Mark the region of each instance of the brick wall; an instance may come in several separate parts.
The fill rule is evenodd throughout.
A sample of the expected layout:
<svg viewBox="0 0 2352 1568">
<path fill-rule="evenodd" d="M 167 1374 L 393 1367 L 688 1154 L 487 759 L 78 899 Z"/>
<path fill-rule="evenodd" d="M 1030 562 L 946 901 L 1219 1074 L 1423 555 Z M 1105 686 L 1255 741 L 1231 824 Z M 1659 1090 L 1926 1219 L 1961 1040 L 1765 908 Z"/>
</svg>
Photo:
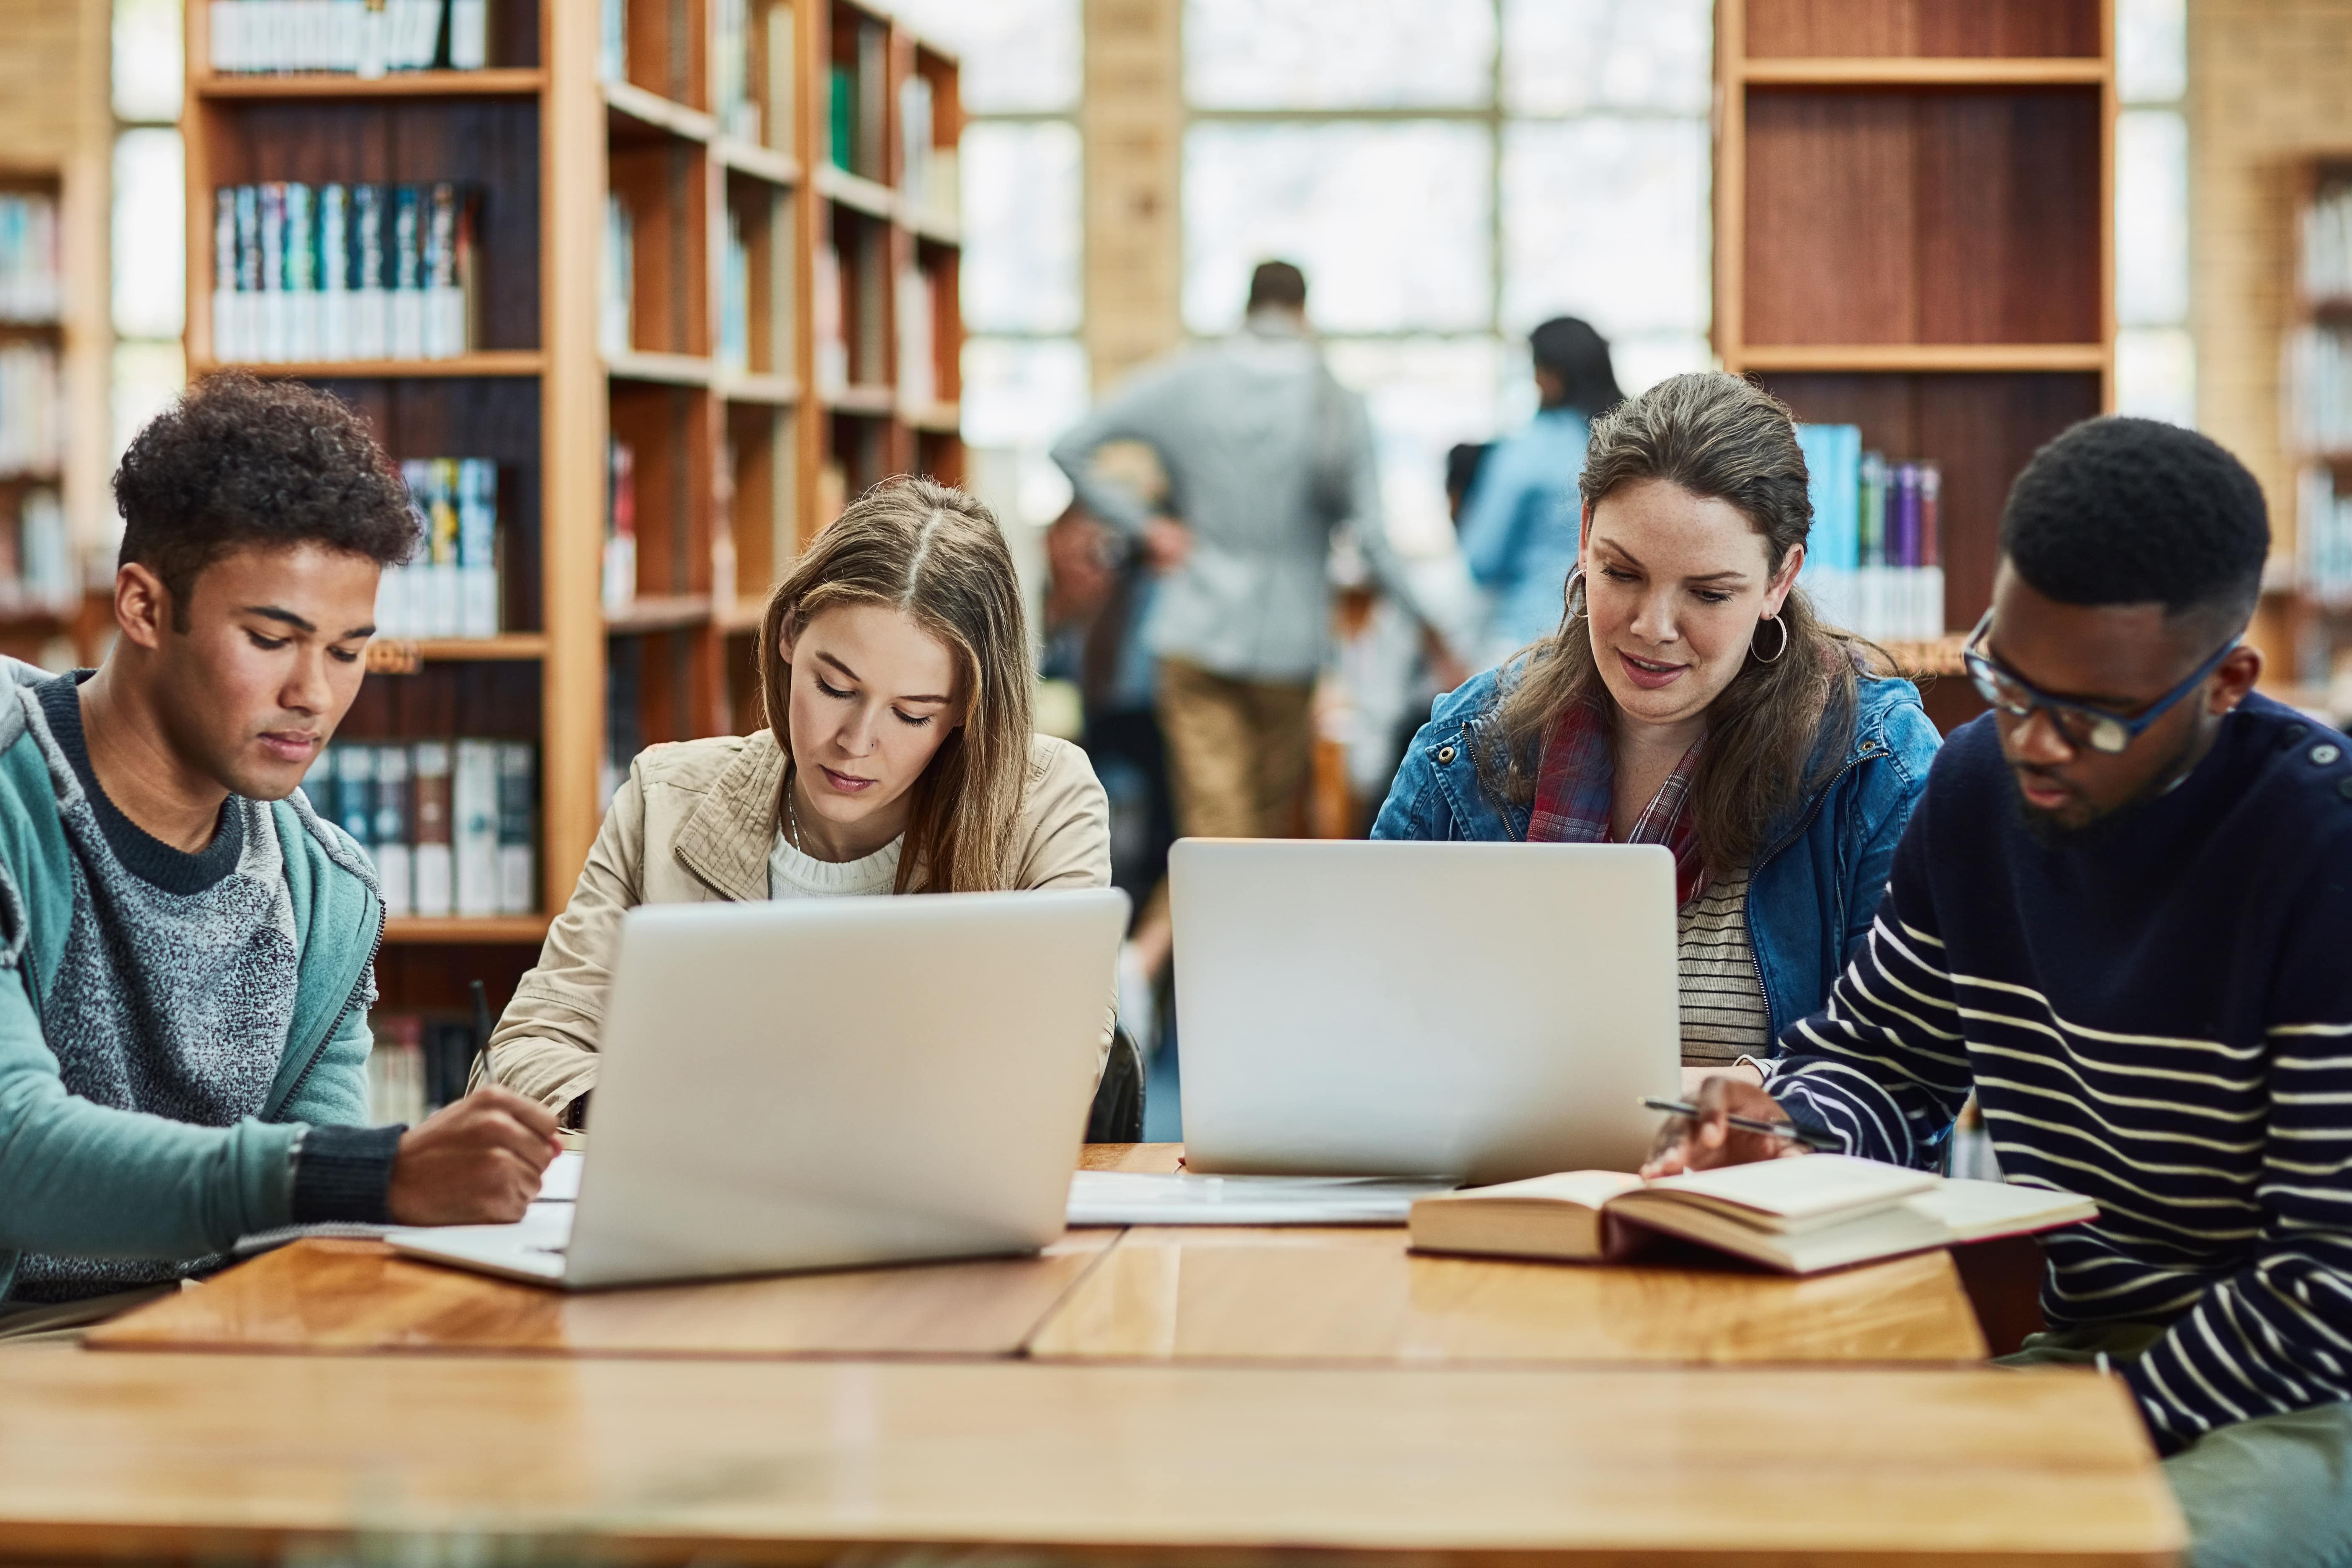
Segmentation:
<svg viewBox="0 0 2352 1568">
<path fill-rule="evenodd" d="M 2275 551 L 2292 554 L 2294 467 L 2283 441 L 2281 362 L 2283 334 L 2291 322 L 2295 215 L 2302 169 L 2315 153 L 2352 153 L 2352 0 L 2189 0 L 2192 328 L 2198 356 L 2198 414 L 2202 429 L 2241 456 L 2261 479 L 2271 507 Z"/>
</svg>

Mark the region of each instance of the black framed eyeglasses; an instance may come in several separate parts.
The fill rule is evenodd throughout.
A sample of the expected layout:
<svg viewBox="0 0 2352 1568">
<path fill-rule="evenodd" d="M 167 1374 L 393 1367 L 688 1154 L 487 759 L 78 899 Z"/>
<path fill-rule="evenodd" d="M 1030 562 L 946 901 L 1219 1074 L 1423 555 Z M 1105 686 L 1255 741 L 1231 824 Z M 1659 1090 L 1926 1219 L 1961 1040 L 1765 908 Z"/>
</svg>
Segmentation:
<svg viewBox="0 0 2352 1568">
<path fill-rule="evenodd" d="M 2021 720 L 2039 711 L 2047 714 L 2062 737 L 2074 748 L 2086 748 L 2105 754 L 2119 754 L 2173 706 L 2198 688 L 2239 645 L 2239 638 L 2231 639 L 2181 682 L 2133 716 L 2048 695 L 1995 662 L 1983 648 L 1992 617 L 1989 609 L 1967 639 L 1961 657 L 1973 685 L 1991 707 Z"/>
</svg>

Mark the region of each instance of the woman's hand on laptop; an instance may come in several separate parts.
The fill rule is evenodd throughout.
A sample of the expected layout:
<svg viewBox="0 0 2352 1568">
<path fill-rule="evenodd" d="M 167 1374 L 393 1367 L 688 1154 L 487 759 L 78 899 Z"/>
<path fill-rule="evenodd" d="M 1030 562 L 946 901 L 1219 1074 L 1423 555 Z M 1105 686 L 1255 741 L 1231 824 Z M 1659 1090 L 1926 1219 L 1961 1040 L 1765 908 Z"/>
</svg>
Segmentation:
<svg viewBox="0 0 2352 1568">
<path fill-rule="evenodd" d="M 404 1133 L 398 1145 L 386 1204 L 392 1220 L 404 1226 L 509 1223 L 521 1219 L 540 1190 L 544 1172 L 559 1152 L 556 1114 L 536 1102 L 494 1085 L 478 1088 Z"/>
<path fill-rule="evenodd" d="M 1801 1141 L 1732 1128 L 1726 1118 L 1735 1115 L 1766 1121 L 1785 1122 L 1790 1121 L 1775 1100 L 1744 1074 L 1711 1075 L 1689 1099 L 1701 1113 L 1695 1117 L 1671 1116 L 1663 1126 L 1640 1174 L 1648 1179 L 1716 1167 L 1803 1154 L 1809 1151 Z"/>
</svg>

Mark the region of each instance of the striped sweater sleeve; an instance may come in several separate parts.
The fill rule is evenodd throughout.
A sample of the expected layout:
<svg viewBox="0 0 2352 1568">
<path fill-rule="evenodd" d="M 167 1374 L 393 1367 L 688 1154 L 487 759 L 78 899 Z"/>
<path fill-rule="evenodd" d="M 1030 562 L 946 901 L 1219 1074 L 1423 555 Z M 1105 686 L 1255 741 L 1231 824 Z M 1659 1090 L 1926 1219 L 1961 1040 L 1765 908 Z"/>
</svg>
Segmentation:
<svg viewBox="0 0 2352 1568">
<path fill-rule="evenodd" d="M 2274 972 L 2273 1019 L 2266 1031 L 2270 1107 L 2255 1198 L 2260 1226 L 2248 1258 L 2220 1277 L 2126 1373 L 2161 1449 L 2173 1453 L 2219 1426 L 2352 1397 L 2352 968 L 2340 950 L 2352 875 L 2326 868 L 2352 860 L 2340 845 L 2326 858 L 2288 924 L 2289 940 Z"/>
<path fill-rule="evenodd" d="M 1960 1020 L 1923 867 L 1925 832 L 1916 818 L 1894 854 L 1887 892 L 1865 941 L 1832 988 L 1825 1008 L 1788 1030 L 1766 1087 L 1794 1119 L 1834 1134 L 1850 1154 L 1921 1168 L 1936 1163 L 1971 1085 Z"/>
</svg>

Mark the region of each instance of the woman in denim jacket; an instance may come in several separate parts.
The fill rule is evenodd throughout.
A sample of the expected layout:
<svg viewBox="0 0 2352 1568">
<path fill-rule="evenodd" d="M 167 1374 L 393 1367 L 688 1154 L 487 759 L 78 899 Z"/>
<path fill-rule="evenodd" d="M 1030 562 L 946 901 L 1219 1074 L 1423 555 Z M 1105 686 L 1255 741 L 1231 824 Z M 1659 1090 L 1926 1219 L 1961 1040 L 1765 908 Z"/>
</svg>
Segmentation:
<svg viewBox="0 0 2352 1568">
<path fill-rule="evenodd" d="M 1672 377 L 1596 424 L 1580 479 L 1584 530 L 1559 630 L 1441 700 L 1412 744 L 1372 831 L 1376 839 L 1658 842 L 1675 853 L 1683 1049 L 1686 1067 L 1721 1067 L 1769 1049 L 1781 1032 L 1819 1008 L 1877 912 L 1891 858 L 1940 742 L 1910 682 L 1874 676 L 1869 646 L 1816 620 L 1796 581 L 1811 521 L 1806 468 L 1787 408 L 1757 387 L 1725 374 Z"/>
</svg>

